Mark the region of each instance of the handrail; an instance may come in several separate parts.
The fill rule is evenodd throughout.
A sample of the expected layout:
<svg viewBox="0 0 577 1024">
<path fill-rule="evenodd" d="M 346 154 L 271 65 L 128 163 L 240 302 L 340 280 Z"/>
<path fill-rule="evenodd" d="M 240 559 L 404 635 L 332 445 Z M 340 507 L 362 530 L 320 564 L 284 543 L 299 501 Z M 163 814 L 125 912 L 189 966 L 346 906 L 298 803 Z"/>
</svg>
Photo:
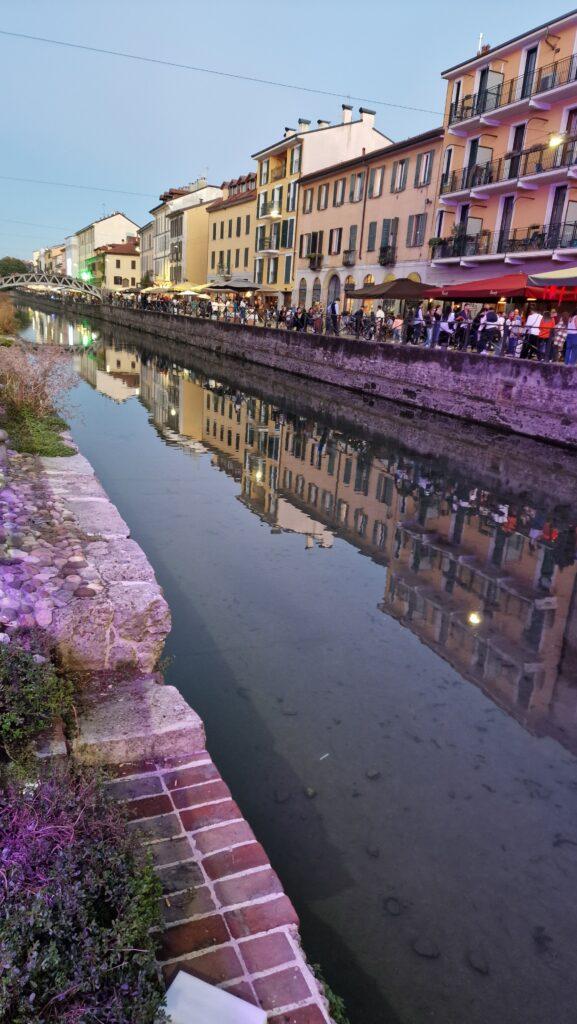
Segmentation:
<svg viewBox="0 0 577 1024">
<path fill-rule="evenodd" d="M 432 246 L 432 259 L 438 259 L 500 254 L 501 253 L 521 253 L 568 248 L 577 248 L 577 220 L 564 222 L 551 222 L 541 225 L 534 224 L 507 230 L 485 231 L 472 235 L 463 232 L 444 239 Z"/>
<path fill-rule="evenodd" d="M 544 145 L 510 153 L 483 164 L 475 164 L 460 171 L 454 171 L 442 179 L 440 193 L 447 194 L 508 180 L 514 181 L 520 178 L 547 172 L 556 168 L 569 167 L 577 164 L 577 135 L 567 139 L 560 145 L 554 148 Z"/>
<path fill-rule="evenodd" d="M 513 79 L 504 81 L 495 86 L 464 97 L 450 106 L 449 125 L 499 109 L 505 106 L 564 85 L 577 81 L 577 53 L 564 59 L 523 74 Z"/>
</svg>

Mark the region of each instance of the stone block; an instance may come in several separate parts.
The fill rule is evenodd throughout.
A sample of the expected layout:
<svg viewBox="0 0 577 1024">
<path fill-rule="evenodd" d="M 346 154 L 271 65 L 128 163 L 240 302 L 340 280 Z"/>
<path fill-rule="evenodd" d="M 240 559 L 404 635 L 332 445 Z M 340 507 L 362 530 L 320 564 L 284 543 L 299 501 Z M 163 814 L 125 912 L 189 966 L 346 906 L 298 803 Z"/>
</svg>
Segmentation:
<svg viewBox="0 0 577 1024">
<path fill-rule="evenodd" d="M 162 961 L 229 942 L 230 938 L 226 924 L 222 916 L 215 914 L 198 920 L 177 925 L 168 928 L 162 933 L 159 959 Z"/>
<path fill-rule="evenodd" d="M 269 1010 L 292 1005 L 303 1001 L 312 995 L 301 969 L 297 966 L 270 974 L 264 977 L 255 979 L 253 983 L 260 1004 L 264 1009 Z"/>
<path fill-rule="evenodd" d="M 282 886 L 276 873 L 269 867 L 262 870 L 254 871 L 247 874 L 237 875 L 222 881 L 216 882 L 214 886 L 215 894 L 220 903 L 224 907 L 248 903 L 266 896 L 283 893 Z"/>
<path fill-rule="evenodd" d="M 232 946 L 223 946 L 187 960 L 181 961 L 177 964 L 167 965 L 164 970 L 165 977 L 168 983 L 172 978 L 178 969 L 182 970 L 209 983 L 216 985 L 242 977 L 243 973 L 242 966 L 235 951 Z"/>
<path fill-rule="evenodd" d="M 204 858 L 203 863 L 203 868 L 210 879 L 214 880 L 243 872 L 247 870 L 268 864 L 268 858 L 264 849 L 259 843 L 252 842 L 244 845 L 220 852 Z"/>
<path fill-rule="evenodd" d="M 256 841 L 253 831 L 245 820 L 239 820 L 229 824 L 216 824 L 214 828 L 207 829 L 195 835 L 195 843 L 200 852 L 205 855 L 220 851 L 224 851 L 237 844 Z"/>
<path fill-rule="evenodd" d="M 231 797 L 230 791 L 226 785 L 221 779 L 215 781 L 176 790 L 172 792 L 172 798 L 174 805 L 177 809 L 181 809 L 198 806 Z"/>
<path fill-rule="evenodd" d="M 295 954 L 290 942 L 284 932 L 273 932 L 266 935 L 243 941 L 239 946 L 240 952 L 248 971 L 252 974 L 259 973 L 295 960 Z"/>
<path fill-rule="evenodd" d="M 293 925 L 298 926 L 299 920 L 294 908 L 286 894 L 275 899 L 260 903 L 243 907 L 226 913 L 225 917 L 232 936 L 236 938 L 242 938 L 276 929 L 284 925 Z"/>
</svg>

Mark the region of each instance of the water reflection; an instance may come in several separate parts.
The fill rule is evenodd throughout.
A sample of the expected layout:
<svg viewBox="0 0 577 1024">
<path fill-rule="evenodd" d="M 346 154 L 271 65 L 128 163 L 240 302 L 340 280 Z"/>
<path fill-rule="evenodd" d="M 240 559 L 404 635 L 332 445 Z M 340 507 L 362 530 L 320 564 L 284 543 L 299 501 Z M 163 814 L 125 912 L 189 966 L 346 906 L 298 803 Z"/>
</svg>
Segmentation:
<svg viewBox="0 0 577 1024">
<path fill-rule="evenodd" d="M 387 568 L 379 610 L 397 619 L 535 734 L 555 736 L 572 749 L 577 749 L 577 580 L 575 511 L 562 507 L 538 508 L 441 471 L 419 459 L 355 439 L 310 420 L 289 415 L 267 402 L 157 358 L 142 358 L 121 346 L 95 343 L 75 356 L 79 374 L 90 384 L 115 401 L 138 394 L 157 429 L 171 443 L 213 453 L 213 464 L 239 483 L 239 500 L 276 530 L 303 534 L 307 548 L 330 548 L 338 535 Z"/>
</svg>

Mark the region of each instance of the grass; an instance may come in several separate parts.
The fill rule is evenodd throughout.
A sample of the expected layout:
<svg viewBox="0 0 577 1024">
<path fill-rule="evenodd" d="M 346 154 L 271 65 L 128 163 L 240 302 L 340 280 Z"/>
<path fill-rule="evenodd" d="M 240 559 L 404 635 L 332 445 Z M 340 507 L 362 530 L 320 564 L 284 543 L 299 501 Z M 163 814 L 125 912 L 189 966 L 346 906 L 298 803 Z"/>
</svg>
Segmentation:
<svg viewBox="0 0 577 1024">
<path fill-rule="evenodd" d="M 43 416 L 37 416 L 27 409 L 17 411 L 7 410 L 0 422 L 1 427 L 6 430 L 9 436 L 11 446 L 18 452 L 50 457 L 67 457 L 76 454 L 75 450 L 64 442 L 60 436 L 61 431 L 68 426 L 57 414 L 50 414 Z"/>
<path fill-rule="evenodd" d="M 1 335 L 0 336 L 0 347 L 11 347 L 13 344 L 13 339 L 9 337 Z"/>
</svg>

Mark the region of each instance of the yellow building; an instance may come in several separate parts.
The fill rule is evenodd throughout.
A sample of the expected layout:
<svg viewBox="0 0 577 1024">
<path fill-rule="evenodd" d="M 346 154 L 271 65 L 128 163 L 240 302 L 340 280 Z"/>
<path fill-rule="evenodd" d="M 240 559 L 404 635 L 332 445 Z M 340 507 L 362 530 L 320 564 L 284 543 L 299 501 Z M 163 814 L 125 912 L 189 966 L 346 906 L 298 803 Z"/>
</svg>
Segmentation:
<svg viewBox="0 0 577 1024">
<path fill-rule="evenodd" d="M 125 243 L 111 244 L 97 248 L 93 256 L 86 261 L 86 267 L 91 276 L 91 282 L 98 287 L 111 291 L 118 291 L 124 288 L 137 286 L 140 282 L 140 258 L 137 239 Z"/>
<path fill-rule="evenodd" d="M 112 244 L 125 243 L 137 237 L 138 225 L 120 212 L 116 212 L 89 224 L 75 234 L 76 244 L 75 270 L 73 267 L 69 272 L 81 277 L 89 272 L 88 261 L 94 256 L 96 249 Z"/>
<path fill-rule="evenodd" d="M 294 280 L 295 249 L 298 183 L 302 175 L 309 174 L 325 166 L 332 165 L 388 145 L 391 141 L 374 127 L 374 111 L 360 108 L 358 119 L 353 120 L 351 106 L 343 105 L 342 123 L 334 124 L 320 119 L 312 130 L 309 121 L 299 118 L 298 129 L 285 127 L 283 138 L 252 155 L 257 162 L 257 198 L 254 271 L 254 279 L 267 302 L 277 305 L 279 301 L 290 301 Z"/>
<path fill-rule="evenodd" d="M 235 277 L 252 278 L 254 258 L 254 232 L 256 216 L 256 173 L 250 173 L 244 176 L 223 183 L 221 187 L 223 195 L 208 206 L 208 245 L 207 280 L 226 282 L 225 278 Z"/>
<path fill-rule="evenodd" d="M 185 186 L 169 189 L 160 196 L 161 203 L 150 211 L 153 217 L 153 267 L 155 283 L 159 284 L 188 282 L 192 284 L 203 284 L 206 280 L 208 241 L 208 205 L 222 196 L 222 189 L 207 184 L 205 179 L 201 178 Z"/>
</svg>

